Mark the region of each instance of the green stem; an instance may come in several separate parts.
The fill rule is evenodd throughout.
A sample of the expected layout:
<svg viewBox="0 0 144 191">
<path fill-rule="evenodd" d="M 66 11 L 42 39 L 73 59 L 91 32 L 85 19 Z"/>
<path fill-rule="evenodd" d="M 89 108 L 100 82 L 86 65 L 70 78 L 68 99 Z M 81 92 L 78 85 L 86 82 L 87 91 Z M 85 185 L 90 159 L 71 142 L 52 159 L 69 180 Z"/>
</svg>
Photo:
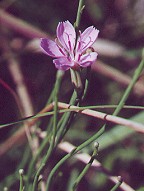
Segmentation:
<svg viewBox="0 0 144 191">
<path fill-rule="evenodd" d="M 48 178 L 46 190 L 47 191 L 49 190 L 49 187 L 53 176 L 60 166 L 68 159 L 82 149 L 94 141 L 100 136 L 104 133 L 106 125 L 106 123 L 99 131 L 99 132 L 95 134 L 89 139 L 79 146 L 78 146 L 76 150 L 75 150 L 71 153 L 70 153 L 60 160 L 57 164 L 52 170 Z M 142 60 L 135 73 L 131 83 L 129 85 L 124 94 L 124 96 L 123 96 L 121 101 L 120 101 L 118 106 L 115 111 L 113 115 L 117 115 L 123 107 L 123 106 L 131 91 L 139 76 L 142 71 L 142 70 L 144 67 L 144 61 L 142 57 Z"/>
<path fill-rule="evenodd" d="M 122 183 L 123 182 L 121 177 L 118 177 L 118 183 L 109 191 L 115 191 L 119 188 Z"/>
<path fill-rule="evenodd" d="M 35 156 L 36 157 L 33 157 L 30 163 L 28 170 L 27 177 L 26 188 L 27 190 L 30 183 L 30 179 L 32 178 L 32 175 L 34 168 L 35 165 L 43 150 L 46 146 L 47 144 L 48 146 L 49 140 L 49 134 L 48 137 L 47 135 L 41 144 Z M 53 89 L 50 95 L 46 105 L 48 105 L 52 102 L 54 94 L 55 89 Z M 55 86 L 56 88 L 56 83 Z M 51 123 L 50 124 L 51 126 Z"/>
<path fill-rule="evenodd" d="M 38 180 L 39 176 L 43 170 L 47 162 L 53 151 L 55 143 L 55 140 L 57 128 L 57 120 L 58 104 L 57 106 L 58 100 L 58 94 L 61 82 L 62 77 L 64 73 L 64 72 L 59 70 L 57 73 L 55 88 L 55 95 L 54 102 L 55 100 L 54 113 L 53 129 L 52 141 L 51 139 L 50 145 L 48 151 L 46 155 L 43 159 L 41 164 L 35 176 L 33 184 L 33 189 L 31 190 L 36 191 L 37 189 Z"/>
<path fill-rule="evenodd" d="M 118 114 L 124 105 L 129 95 L 132 90 L 132 88 L 133 88 L 141 73 L 144 68 L 144 50 L 143 48 L 142 55 L 142 59 L 139 65 L 135 71 L 134 75 L 124 94 L 118 105 L 118 106 L 114 112 L 113 115 L 116 115 L 114 116 L 118 115 Z"/>
<path fill-rule="evenodd" d="M 30 159 L 30 150 L 29 146 L 27 146 L 22 157 L 22 160 L 18 166 L 15 171 L 15 173 L 13 173 L 8 176 L 3 180 L 3 184 L 0 184 L 0 190 L 2 190 L 3 185 L 6 185 L 7 188 L 10 188 L 15 182 L 19 180 L 19 177 L 17 171 L 18 173 L 19 169 L 24 169 L 26 165 Z"/>
<path fill-rule="evenodd" d="M 59 143 L 64 136 L 68 130 L 70 126 L 72 120 L 74 116 L 74 113 L 70 112 L 63 114 L 62 119 L 58 124 L 58 131 L 59 129 L 57 136 L 56 145 Z M 75 90 L 73 93 L 69 104 L 72 105 L 78 104 L 76 102 L 77 96 Z"/>
<path fill-rule="evenodd" d="M 54 108 L 54 112 L 53 127 L 53 133 L 52 137 L 53 135 L 51 144 L 52 145 L 52 149 L 53 149 L 55 144 L 55 140 L 57 129 L 57 125 L 58 111 L 58 95 L 61 82 L 62 77 L 64 73 L 62 71 L 58 71 L 57 74 L 57 78 L 55 92 L 55 98 L 54 102 L 55 100 Z"/>
<path fill-rule="evenodd" d="M 98 152 L 98 148 L 99 144 L 97 143 L 95 147 L 92 155 L 88 163 L 79 175 L 76 180 L 74 184 L 73 185 L 72 191 L 76 190 L 77 187 L 80 182 L 85 175 L 87 173 L 91 166 Z"/>
<path fill-rule="evenodd" d="M 20 184 L 19 191 L 24 191 L 24 187 L 23 174 L 24 173 L 23 169 L 20 169 L 19 172 L 20 180 Z"/>
<path fill-rule="evenodd" d="M 27 189 L 30 183 L 30 179 L 33 177 L 31 177 L 34 169 L 34 167 L 36 163 L 42 152 L 48 143 L 49 141 L 49 136 L 50 135 L 46 136 L 44 140 L 40 146 L 36 155 L 33 159 L 32 157 L 32 160 L 29 166 L 27 177 L 27 182 L 26 187 Z"/>
<path fill-rule="evenodd" d="M 103 126 L 100 130 L 89 139 L 83 143 L 73 150 L 59 161 L 54 167 L 50 173 L 47 181 L 46 190 L 47 191 L 49 190 L 50 184 L 55 173 L 63 163 L 75 154 L 77 153 L 85 147 L 92 143 L 94 141 L 99 137 L 102 135 L 105 130 L 105 126 Z"/>
<path fill-rule="evenodd" d="M 77 111 L 77 110 L 81 111 L 87 109 L 110 109 L 115 108 L 119 105 L 98 105 L 96 106 L 89 106 L 79 107 L 78 109 L 76 108 L 63 109 L 59 110 L 59 113 L 65 113 L 73 111 Z M 23 122 L 24 121 L 31 119 L 43 117 L 52 115 L 55 113 L 52 111 L 50 112 L 46 112 L 42 114 L 36 114 L 36 115 L 25 118 L 22 119 L 18 121 L 5 124 L 1 125 L 0 124 L 0 129 L 11 125 L 15 125 Z M 144 110 L 144 106 L 135 106 L 125 105 L 124 104 L 123 109 L 131 109 L 140 110 Z M 62 124 L 62 120 L 60 123 Z M 63 120 L 65 117 L 64 115 Z"/>
<path fill-rule="evenodd" d="M 74 25 L 75 28 L 78 28 L 80 23 L 81 17 L 82 12 L 84 8 L 84 0 L 79 0 L 79 4 L 77 14 L 76 21 Z"/>
<path fill-rule="evenodd" d="M 46 136 L 39 148 L 35 156 L 36 157 L 33 157 L 30 163 L 28 170 L 27 176 L 26 187 L 25 185 L 26 189 L 27 191 L 30 183 L 30 179 L 32 178 L 32 176 L 34 169 L 35 165 L 43 150 L 46 146 L 47 144 L 48 146 L 49 140 L 49 136 L 50 135 Z M 55 90 L 56 89 L 54 88 L 51 93 L 49 98 L 47 102 L 47 105 L 51 103 L 53 99 Z M 55 87 L 56 87 L 56 82 L 54 86 Z M 54 112 L 53 113 L 54 115 Z"/>
<path fill-rule="evenodd" d="M 80 71 L 75 70 L 71 69 L 70 68 L 71 80 L 71 81 L 77 94 L 77 98 L 80 99 L 81 99 L 83 91 L 83 86 L 81 78 Z"/>
</svg>

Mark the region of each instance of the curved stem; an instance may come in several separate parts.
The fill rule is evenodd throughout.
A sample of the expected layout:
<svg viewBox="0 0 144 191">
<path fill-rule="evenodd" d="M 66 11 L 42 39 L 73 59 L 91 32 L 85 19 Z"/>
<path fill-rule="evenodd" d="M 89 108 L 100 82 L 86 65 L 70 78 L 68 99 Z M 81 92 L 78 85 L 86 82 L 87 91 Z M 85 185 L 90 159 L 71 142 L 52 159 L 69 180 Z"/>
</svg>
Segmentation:
<svg viewBox="0 0 144 191">
<path fill-rule="evenodd" d="M 64 157 L 57 163 L 50 173 L 47 181 L 46 190 L 47 191 L 49 190 L 50 184 L 55 173 L 63 163 L 75 154 L 77 153 L 85 147 L 92 143 L 94 141 L 104 133 L 105 129 L 105 124 L 100 130 L 89 139 L 77 147 Z"/>
</svg>

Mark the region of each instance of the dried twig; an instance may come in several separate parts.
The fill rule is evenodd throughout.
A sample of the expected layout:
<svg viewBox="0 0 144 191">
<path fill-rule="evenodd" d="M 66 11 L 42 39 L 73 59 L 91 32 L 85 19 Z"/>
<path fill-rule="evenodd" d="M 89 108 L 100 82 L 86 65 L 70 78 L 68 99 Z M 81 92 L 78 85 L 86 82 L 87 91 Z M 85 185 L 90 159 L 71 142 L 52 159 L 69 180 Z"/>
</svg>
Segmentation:
<svg viewBox="0 0 144 191">
<path fill-rule="evenodd" d="M 80 110 L 79 111 L 79 107 L 73 106 L 71 106 L 68 104 L 60 102 L 58 102 L 58 106 L 59 108 L 72 109 L 78 109 L 73 111 L 77 112 L 90 116 L 101 119 L 105 121 L 107 121 L 117 124 L 126 126 L 131 128 L 138 132 L 144 133 L 144 125 L 140 123 L 134 122 L 130 120 L 125 119 L 120 117 L 112 116 L 114 115 L 109 115 L 105 113 L 100 112 L 88 109 Z"/>
<path fill-rule="evenodd" d="M 127 126 L 135 130 L 136 131 L 144 133 L 144 125 L 136 122 L 131 122 L 133 121 L 127 120 L 122 118 L 109 115 L 105 114 L 106 113 L 98 112 L 93 110 L 87 109 L 79 111 L 79 108 L 74 106 L 69 106 L 69 104 L 67 104 L 59 102 L 58 104 L 59 108 L 69 108 L 73 109 L 73 111 L 88 115 L 101 119 L 113 122 L 117 124 L 121 124 L 122 125 Z M 26 139 L 25 132 L 23 128 L 22 128 L 15 133 L 8 139 L 2 144 L 0 146 L 0 156 L 1 156 L 5 153 L 11 148 L 15 145 L 17 145 L 21 144 L 26 141 Z M 42 110 L 38 113 L 41 114 L 47 112 L 53 109 L 53 104 L 51 104 L 47 106 Z M 27 123 L 27 124 L 29 128 L 36 123 L 39 119 L 40 118 L 35 118 L 28 122 Z M 78 110 L 75 110 L 76 109 Z"/>
<path fill-rule="evenodd" d="M 3 38 L 2 42 L 3 44 L 3 50 L 4 54 L 6 52 L 10 55 L 7 60 L 8 66 L 8 68 L 10 72 L 14 82 L 16 86 L 16 91 L 22 107 L 20 113 L 22 117 L 25 117 L 30 116 L 34 114 L 33 107 L 28 91 L 28 90 L 25 83 L 23 75 L 21 71 L 20 65 L 17 59 L 14 55 L 9 46 L 8 47 L 9 42 L 5 39 L 7 38 Z M 26 123 L 24 123 L 24 125 L 26 133 L 30 146 L 34 155 L 35 151 L 36 152 L 38 145 L 38 139 L 35 137 L 32 141 L 30 129 L 28 127 Z M 36 129 L 36 127 L 33 128 Z"/>
<path fill-rule="evenodd" d="M 1 8 L 0 10 L 0 24 L 5 26 L 20 33 L 29 38 L 35 38 L 48 37 L 49 35 L 39 29 L 20 19 L 19 19 L 11 14 L 7 13 L 7 12 L 2 10 Z"/>
<path fill-rule="evenodd" d="M 105 76 L 112 79 L 113 80 L 125 86 L 129 85 L 129 84 L 131 81 L 131 77 L 127 76 L 129 75 L 124 74 L 116 69 L 112 67 L 107 65 L 100 61 L 98 61 L 92 65 L 92 70 L 101 74 L 104 76 Z M 134 93 L 141 96 L 144 95 L 144 85 L 142 83 L 138 82 L 137 82 L 134 87 Z"/>
</svg>

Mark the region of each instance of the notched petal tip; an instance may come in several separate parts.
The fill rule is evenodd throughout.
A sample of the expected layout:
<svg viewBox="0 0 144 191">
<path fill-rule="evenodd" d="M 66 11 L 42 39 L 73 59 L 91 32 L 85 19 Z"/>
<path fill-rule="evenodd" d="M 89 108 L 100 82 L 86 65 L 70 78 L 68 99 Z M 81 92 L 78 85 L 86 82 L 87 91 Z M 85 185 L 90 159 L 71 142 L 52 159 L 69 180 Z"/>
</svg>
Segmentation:
<svg viewBox="0 0 144 191">
<path fill-rule="evenodd" d="M 65 49 L 66 50 L 70 53 L 72 53 L 74 49 L 76 36 L 75 30 L 72 24 L 68 21 L 63 21 L 65 22 L 60 22 L 57 27 L 57 37 L 60 43 Z"/>
<path fill-rule="evenodd" d="M 78 39 L 76 47 L 76 51 L 80 52 L 81 53 L 82 53 L 88 48 L 91 46 L 92 46 L 96 39 L 98 35 L 99 31 L 100 30 L 98 30 L 93 26 L 88 27 L 82 34 L 80 31 L 80 35 Z"/>
</svg>

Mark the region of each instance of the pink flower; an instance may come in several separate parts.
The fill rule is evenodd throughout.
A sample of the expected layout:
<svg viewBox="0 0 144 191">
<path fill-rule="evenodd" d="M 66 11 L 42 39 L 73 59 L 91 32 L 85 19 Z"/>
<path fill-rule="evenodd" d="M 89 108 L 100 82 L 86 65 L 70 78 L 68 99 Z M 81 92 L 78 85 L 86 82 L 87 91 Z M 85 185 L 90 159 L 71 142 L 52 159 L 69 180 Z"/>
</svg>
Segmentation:
<svg viewBox="0 0 144 191">
<path fill-rule="evenodd" d="M 96 39 L 98 35 L 99 31 L 92 26 L 88 27 L 82 34 L 80 30 L 80 34 L 77 40 L 76 39 L 76 34 L 75 30 L 73 26 L 69 21 L 64 21 L 66 22 L 60 22 L 57 27 L 56 34 L 57 32 L 57 37 L 55 41 L 46 38 L 42 38 L 41 41 L 40 45 L 43 51 L 48 55 L 55 58 L 53 61 L 57 69 L 64 70 L 64 71 L 70 69 L 70 68 L 75 69 L 79 68 L 80 67 L 87 67 L 89 66 L 96 61 L 97 57 L 97 53 L 96 52 L 92 52 L 86 53 L 86 50 L 92 46 Z"/>
</svg>

